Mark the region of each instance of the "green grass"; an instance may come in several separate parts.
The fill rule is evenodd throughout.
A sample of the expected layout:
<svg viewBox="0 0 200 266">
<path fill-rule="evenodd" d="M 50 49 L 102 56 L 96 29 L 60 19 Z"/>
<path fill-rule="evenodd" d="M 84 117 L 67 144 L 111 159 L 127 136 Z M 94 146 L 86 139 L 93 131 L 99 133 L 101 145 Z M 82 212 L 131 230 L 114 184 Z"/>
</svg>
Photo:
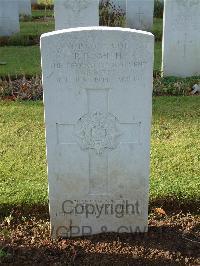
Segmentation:
<svg viewBox="0 0 200 266">
<path fill-rule="evenodd" d="M 28 46 L 22 47 L 24 46 L 9 46 L 7 47 L 0 47 L 0 58 L 1 62 L 6 62 L 6 65 L 0 65 L 0 76 L 5 76 L 9 74 L 12 75 L 16 75 L 14 74 L 21 75 L 19 74 L 33 75 L 37 74 L 41 72 L 40 63 L 40 54 L 39 47 L 37 46 Z"/>
<path fill-rule="evenodd" d="M 20 24 L 20 32 L 17 33 L 9 37 L 0 37 L 0 46 L 21 46 L 38 45 L 41 34 L 55 30 L 55 24 L 53 19 L 46 19 L 48 20 L 33 21 L 21 21 Z"/>
<path fill-rule="evenodd" d="M 163 198 L 172 197 L 177 198 L 181 202 L 200 199 L 199 191 L 200 185 L 200 140 L 199 136 L 200 128 L 200 97 L 158 97 L 153 99 L 152 145 L 151 146 L 151 184 L 150 197 L 151 201 L 158 198 Z M 36 203 L 41 204 L 46 204 L 48 199 L 47 190 L 47 181 L 44 128 L 43 117 L 43 107 L 42 102 L 12 102 L 0 101 L 0 125 L 1 129 L 0 142 L 1 143 L 0 150 L 1 157 L 0 164 L 0 204 L 4 204 L 8 206 L 22 204 L 32 205 Z"/>
<path fill-rule="evenodd" d="M 162 43 L 160 42 L 155 42 L 154 55 L 154 70 L 156 71 L 160 71 L 161 69 L 162 53 Z"/>
<path fill-rule="evenodd" d="M 53 0 L 38 0 L 38 4 L 45 4 L 50 5 L 48 4 L 53 4 Z"/>
<path fill-rule="evenodd" d="M 200 140 L 199 136 L 200 128 L 200 97 L 160 97 L 154 99 L 153 106 L 153 122 L 152 131 L 151 168 L 152 172 L 151 177 L 151 198 L 166 197 L 166 195 L 173 196 L 184 199 L 195 198 L 200 198 L 199 190 L 200 188 Z"/>
<path fill-rule="evenodd" d="M 162 41 L 162 37 L 163 25 L 163 20 L 160 18 L 154 18 L 154 22 L 152 30 L 152 32 L 155 36 L 155 40 L 158 41 Z"/>
<path fill-rule="evenodd" d="M 0 187 L 1 191 L 0 202 L 2 204 L 18 204 L 26 202 L 31 203 L 40 202 L 38 203 L 43 203 L 47 201 L 47 184 L 45 160 L 45 146 L 44 135 L 43 112 L 42 102 L 35 102 L 11 103 L 1 102 L 0 121 L 1 133 L 0 137 L 1 141 L 0 155 L 1 153 L 0 168 Z"/>
<path fill-rule="evenodd" d="M 53 13 L 54 14 L 52 10 L 45 10 L 47 11 L 43 10 L 32 10 L 32 18 L 35 19 L 33 18 L 46 17 L 44 16 L 49 17 L 53 17 Z"/>
<path fill-rule="evenodd" d="M 27 36 L 32 35 L 36 36 L 40 35 L 39 36 L 43 33 L 55 30 L 54 21 L 49 20 L 51 21 L 44 21 L 36 22 L 32 21 L 24 22 L 20 22 L 20 31 L 19 35 Z"/>
</svg>

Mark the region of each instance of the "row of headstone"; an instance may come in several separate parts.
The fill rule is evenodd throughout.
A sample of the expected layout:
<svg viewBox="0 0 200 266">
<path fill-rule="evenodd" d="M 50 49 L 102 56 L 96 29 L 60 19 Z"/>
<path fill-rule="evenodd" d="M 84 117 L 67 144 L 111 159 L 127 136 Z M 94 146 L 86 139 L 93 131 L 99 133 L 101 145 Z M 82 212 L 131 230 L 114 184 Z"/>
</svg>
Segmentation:
<svg viewBox="0 0 200 266">
<path fill-rule="evenodd" d="M 172 75 L 177 76 L 184 76 L 199 75 L 199 67 L 200 61 L 198 57 L 199 53 L 199 36 L 198 31 L 200 23 L 199 9 L 200 1 L 198 0 L 166 0 L 164 9 L 163 46 L 162 67 L 163 75 L 166 76 Z M 67 28 L 81 26 L 98 26 L 98 0 L 81 0 L 83 1 L 55 0 L 55 19 L 56 29 Z M 124 9 L 126 7 L 127 26 L 134 29 L 148 30 L 151 28 L 153 19 L 153 0 L 126 0 L 126 4 L 124 0 L 113 0 L 113 4 L 117 7 Z M 31 15 L 31 0 L 19 0 L 15 1 L 7 0 L 0 0 L 0 36 L 9 36 L 19 31 L 19 15 L 17 11 L 19 7 L 19 14 Z M 17 2 L 20 5 L 17 7 Z"/>
<path fill-rule="evenodd" d="M 99 25 L 99 0 L 84 0 L 80 1 L 62 0 L 55 0 L 54 3 L 55 30 L 74 27 L 81 26 L 92 26 Z M 126 14 L 127 27 L 131 28 L 143 30 L 151 30 L 153 23 L 153 18 L 154 0 L 112 0 L 111 3 L 115 9 L 122 9 Z"/>
<path fill-rule="evenodd" d="M 18 32 L 19 32 L 20 28 L 19 19 L 19 15 L 23 15 L 30 16 L 31 14 L 31 1 L 29 0 L 0 0 L 0 36 L 10 36 Z"/>
<path fill-rule="evenodd" d="M 60 29 L 81 26 L 98 26 L 99 24 L 99 0 L 83 0 L 79 1 L 73 0 L 55 0 L 55 30 Z M 144 30 L 148 30 L 152 27 L 153 19 L 153 0 L 136 0 L 138 1 L 127 0 L 127 3 L 125 4 L 124 0 L 119 0 L 121 1 L 116 1 L 116 8 L 120 8 L 123 3 L 123 9 L 126 5 L 127 22 L 127 26 L 131 28 L 139 29 Z M 5 0 L 0 0 L 0 10 L 1 22 L 0 27 L 5 29 L 0 31 L 0 35 L 11 35 L 19 30 L 19 17 L 17 13 L 17 9 L 19 10 L 19 14 L 31 16 L 31 0 L 20 0 L 12 1 L 15 6 L 18 2 L 18 9 L 16 6 L 14 13 L 10 7 L 9 1 L 5 2 Z M 5 14 L 4 10 L 8 10 Z M 6 2 L 8 3 L 6 8 Z M 14 26 L 13 24 L 17 20 Z"/>
<path fill-rule="evenodd" d="M 200 75 L 200 37 L 199 33 L 200 23 L 200 0 L 165 0 L 163 22 L 162 60 L 162 70 L 163 76 L 175 76 L 184 77 Z M 153 22 L 153 14 L 154 2 L 150 0 L 126 0 L 126 5 L 125 5 L 123 0 L 112 0 L 113 4 L 124 10 L 126 6 L 126 18 L 128 27 L 143 30 L 150 30 Z M 164 2 L 160 0 L 160 2 Z"/>
</svg>

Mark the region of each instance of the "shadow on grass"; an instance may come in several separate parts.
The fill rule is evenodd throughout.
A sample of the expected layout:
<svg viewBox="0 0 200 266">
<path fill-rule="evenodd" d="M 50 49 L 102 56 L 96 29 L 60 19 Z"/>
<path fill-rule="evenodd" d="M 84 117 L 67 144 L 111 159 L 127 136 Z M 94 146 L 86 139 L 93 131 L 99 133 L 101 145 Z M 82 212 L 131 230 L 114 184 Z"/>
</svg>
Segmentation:
<svg viewBox="0 0 200 266">
<path fill-rule="evenodd" d="M 180 199 L 173 197 L 167 197 L 165 198 L 157 198 L 159 199 L 150 200 L 149 207 L 149 213 L 153 212 L 154 208 L 163 208 L 167 214 L 174 214 L 182 212 L 183 213 L 190 213 L 196 215 L 200 214 L 200 199 Z M 33 204 L 13 205 L 1 204 L 0 207 L 0 217 L 1 219 L 11 214 L 19 216 L 32 217 L 32 216 L 37 217 L 43 219 L 49 218 L 49 208 L 47 204 Z"/>
<path fill-rule="evenodd" d="M 18 205 L 11 205 L 1 204 L 0 207 L 0 218 L 1 220 L 10 215 L 11 215 L 15 218 L 19 218 L 23 216 L 28 218 L 30 217 L 34 217 L 37 219 L 49 219 L 49 210 L 48 205 L 33 204 L 33 205 L 28 204 Z"/>
<path fill-rule="evenodd" d="M 179 212 L 186 213 L 190 213 L 196 215 L 200 214 L 200 198 L 188 199 L 179 198 L 173 197 L 167 197 L 165 198 L 159 198 L 151 200 L 149 204 L 149 212 L 152 212 L 154 208 L 163 208 L 166 212 L 170 214 L 175 213 L 181 213 Z"/>
</svg>

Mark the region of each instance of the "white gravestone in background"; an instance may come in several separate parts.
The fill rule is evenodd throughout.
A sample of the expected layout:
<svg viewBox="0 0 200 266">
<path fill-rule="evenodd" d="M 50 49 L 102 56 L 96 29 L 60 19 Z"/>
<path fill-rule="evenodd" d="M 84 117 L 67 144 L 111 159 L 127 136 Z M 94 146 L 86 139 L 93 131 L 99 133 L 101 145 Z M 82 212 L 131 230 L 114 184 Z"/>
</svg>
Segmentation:
<svg viewBox="0 0 200 266">
<path fill-rule="evenodd" d="M 74 1 L 68 0 L 54 0 L 54 5 L 55 28 L 57 30 L 69 28 L 79 27 L 92 26 L 98 26 L 99 24 L 99 1 L 97 0 L 72 0 Z"/>
<path fill-rule="evenodd" d="M 126 0 L 126 19 L 127 27 L 128 27 L 140 30 L 147 30 L 147 31 L 151 30 L 151 29 L 153 25 L 154 2 L 154 0 Z"/>
<path fill-rule="evenodd" d="M 164 76 L 174 76 L 185 77 L 189 76 L 200 75 L 200 0 L 165 0 L 164 12 L 163 35 L 163 41 L 162 70 Z"/>
<path fill-rule="evenodd" d="M 152 88 L 153 56 L 154 38 L 152 34 L 129 29 L 102 27 L 85 27 L 54 32 L 41 35 L 41 44 L 45 113 L 47 152 L 51 227 L 53 236 L 74 236 L 99 233 L 104 231 L 125 232 L 147 231 L 149 176 L 150 133 L 151 123 Z"/>
<path fill-rule="evenodd" d="M 9 36 L 16 33 L 20 31 L 19 19 L 18 2 L 13 2 L 13 0 L 0 0 L 0 36 Z"/>
<path fill-rule="evenodd" d="M 117 8 L 115 9 L 119 9 L 122 10 L 125 14 L 126 10 L 126 0 L 112 0 L 110 1 L 112 4 L 113 5 Z"/>
<path fill-rule="evenodd" d="M 19 13 L 20 15 L 24 15 L 31 16 L 31 0 L 18 0 L 19 4 Z"/>
</svg>

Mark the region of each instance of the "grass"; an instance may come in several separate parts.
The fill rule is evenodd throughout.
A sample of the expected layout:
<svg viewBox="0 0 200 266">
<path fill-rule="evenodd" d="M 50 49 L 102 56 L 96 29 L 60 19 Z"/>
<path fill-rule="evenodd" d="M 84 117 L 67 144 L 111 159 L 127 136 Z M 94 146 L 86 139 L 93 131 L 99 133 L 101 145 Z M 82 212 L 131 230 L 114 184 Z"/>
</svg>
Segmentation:
<svg viewBox="0 0 200 266">
<path fill-rule="evenodd" d="M 175 196 L 180 199 L 200 198 L 199 192 L 200 186 L 200 138 L 198 137 L 200 130 L 200 108 L 199 110 L 200 101 L 200 97 L 160 97 L 154 99 L 153 106 L 152 146 L 151 153 L 152 160 L 151 163 L 152 176 L 151 174 L 151 198 L 166 197 L 166 195 Z"/>
<path fill-rule="evenodd" d="M 0 151 L 1 155 L 0 168 L 0 183 L 1 191 L 0 204 L 19 204 L 27 202 L 32 204 L 36 202 L 41 203 L 47 202 L 47 181 L 46 177 L 45 154 L 44 128 L 43 119 L 43 108 L 41 102 L 35 102 L 11 103 L 1 102 L 1 111 L 0 113 L 1 121 L 0 125 L 1 129 L 1 146 Z"/>
<path fill-rule="evenodd" d="M 200 175 L 200 140 L 199 136 L 200 128 L 200 97 L 158 97 L 153 99 L 152 147 L 151 148 L 151 184 L 150 197 L 151 201 L 155 199 L 172 197 L 184 202 L 187 201 L 200 199 L 199 190 L 200 183 L 199 179 Z M 1 144 L 0 149 L 1 158 L 0 163 L 0 204 L 9 206 L 13 205 L 24 204 L 30 205 L 35 204 L 47 204 L 47 177 L 45 155 L 45 144 L 42 102 L 12 102 L 0 101 L 0 122 L 1 131 L 0 140 Z"/>
<path fill-rule="evenodd" d="M 55 21 L 50 20 L 46 20 L 44 21 L 35 22 L 33 21 L 21 21 L 20 24 L 20 32 L 13 35 L 9 37 L 0 37 L 0 48 L 6 46 L 24 46 L 37 45 L 39 44 L 39 40 L 42 33 L 53 31 L 55 29 L 54 22 Z"/>
<path fill-rule="evenodd" d="M 154 71 L 159 71 L 161 70 L 161 66 L 162 50 L 162 43 L 160 42 L 155 42 L 154 53 Z"/>
<path fill-rule="evenodd" d="M 163 26 L 163 20 L 160 18 L 154 18 L 154 22 L 152 30 L 152 32 L 155 36 L 155 41 L 162 41 L 162 34 L 163 28 L 162 30 Z"/>
<path fill-rule="evenodd" d="M 20 22 L 20 33 L 18 35 L 28 36 L 30 35 L 39 36 L 43 33 L 55 30 L 54 21 L 49 20 L 51 21 L 44 21 L 36 22 L 32 21 L 24 22 Z"/>
<path fill-rule="evenodd" d="M 40 18 L 41 17 L 42 18 L 46 16 L 47 17 L 53 17 L 53 13 L 54 14 L 52 10 L 45 10 L 47 11 L 43 10 L 32 10 L 32 16 L 33 20 L 35 18 Z"/>
<path fill-rule="evenodd" d="M 39 47 L 37 46 L 9 46 L 7 47 L 0 47 L 0 58 L 1 62 L 6 62 L 6 65 L 0 65 L 0 76 L 5 76 L 9 74 L 12 75 L 21 75 L 19 74 L 33 75 L 41 72 L 40 63 L 40 54 Z"/>
<path fill-rule="evenodd" d="M 38 4 L 47 4 L 45 5 L 53 4 L 53 0 L 38 0 Z"/>
</svg>

